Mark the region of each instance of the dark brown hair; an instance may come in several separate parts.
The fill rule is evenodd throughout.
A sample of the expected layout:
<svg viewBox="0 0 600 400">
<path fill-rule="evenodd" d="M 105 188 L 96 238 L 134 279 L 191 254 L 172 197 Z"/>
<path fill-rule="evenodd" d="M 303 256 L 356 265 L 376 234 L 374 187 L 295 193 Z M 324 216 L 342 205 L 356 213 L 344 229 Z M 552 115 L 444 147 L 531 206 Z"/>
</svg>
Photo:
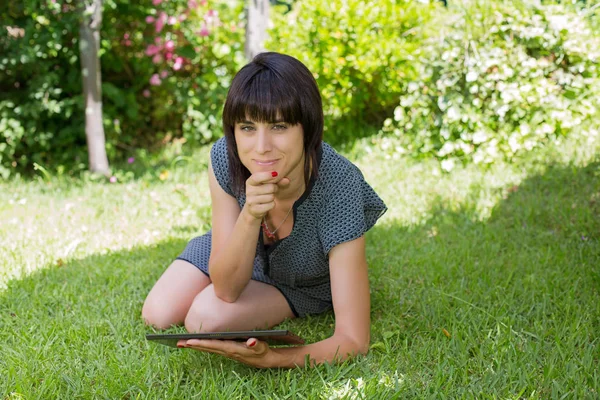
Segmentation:
<svg viewBox="0 0 600 400">
<path fill-rule="evenodd" d="M 272 122 L 280 119 L 293 125 L 300 123 L 304 132 L 304 149 L 305 155 L 304 176 L 307 189 L 311 179 L 316 177 L 318 166 L 318 154 L 320 150 L 323 136 L 323 116 L 322 101 L 316 81 L 306 66 L 296 59 L 290 56 L 273 52 L 259 54 L 236 74 L 229 89 L 223 112 L 223 128 L 227 143 L 230 174 L 234 193 L 242 194 L 245 190 L 245 182 L 250 176 L 250 172 L 241 162 L 238 154 L 234 131 L 235 124 L 249 119 L 258 122 Z"/>
</svg>

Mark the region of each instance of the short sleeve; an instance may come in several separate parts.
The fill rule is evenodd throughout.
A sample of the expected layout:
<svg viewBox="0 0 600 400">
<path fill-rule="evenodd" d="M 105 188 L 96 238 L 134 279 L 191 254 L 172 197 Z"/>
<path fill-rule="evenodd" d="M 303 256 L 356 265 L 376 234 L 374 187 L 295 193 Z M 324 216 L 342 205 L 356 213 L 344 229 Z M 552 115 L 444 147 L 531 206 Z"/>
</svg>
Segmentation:
<svg viewBox="0 0 600 400">
<path fill-rule="evenodd" d="M 225 138 L 220 138 L 212 147 L 210 153 L 212 167 L 217 181 L 223 190 L 228 194 L 235 197 L 232 188 L 232 184 L 229 169 L 229 164 L 227 152 L 227 147 Z"/>
<path fill-rule="evenodd" d="M 324 252 L 326 256 L 332 248 L 339 244 L 359 238 L 372 227 L 388 208 L 372 188 L 364 179 L 362 174 L 356 166 L 350 164 L 347 170 L 337 176 L 335 184 L 327 191 L 321 216 L 319 220 L 319 233 Z"/>
</svg>

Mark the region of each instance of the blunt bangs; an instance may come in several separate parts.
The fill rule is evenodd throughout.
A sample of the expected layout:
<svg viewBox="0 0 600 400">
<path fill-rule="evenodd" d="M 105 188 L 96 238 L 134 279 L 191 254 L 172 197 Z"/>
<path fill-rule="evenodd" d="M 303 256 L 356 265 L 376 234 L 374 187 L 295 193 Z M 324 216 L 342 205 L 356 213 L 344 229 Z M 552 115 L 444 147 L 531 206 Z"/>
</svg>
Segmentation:
<svg viewBox="0 0 600 400">
<path fill-rule="evenodd" d="M 224 119 L 225 124 L 233 126 L 237 123 L 248 120 L 263 123 L 282 121 L 295 125 L 302 122 L 302 111 L 299 97 L 290 93 L 290 85 L 274 72 L 268 69 L 263 69 L 243 79 L 235 91 L 235 96 L 231 96 L 231 101 Z"/>
</svg>

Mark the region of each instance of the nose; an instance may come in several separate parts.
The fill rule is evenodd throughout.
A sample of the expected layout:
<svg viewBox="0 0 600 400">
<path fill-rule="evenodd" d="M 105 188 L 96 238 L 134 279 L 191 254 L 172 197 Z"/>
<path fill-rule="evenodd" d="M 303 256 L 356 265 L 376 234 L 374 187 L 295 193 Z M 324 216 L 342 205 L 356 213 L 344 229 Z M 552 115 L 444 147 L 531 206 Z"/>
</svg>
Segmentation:
<svg viewBox="0 0 600 400">
<path fill-rule="evenodd" d="M 267 129 L 263 127 L 258 127 L 257 132 L 256 153 L 263 154 L 268 153 L 271 149 L 272 145 L 271 144 L 271 139 Z"/>
</svg>

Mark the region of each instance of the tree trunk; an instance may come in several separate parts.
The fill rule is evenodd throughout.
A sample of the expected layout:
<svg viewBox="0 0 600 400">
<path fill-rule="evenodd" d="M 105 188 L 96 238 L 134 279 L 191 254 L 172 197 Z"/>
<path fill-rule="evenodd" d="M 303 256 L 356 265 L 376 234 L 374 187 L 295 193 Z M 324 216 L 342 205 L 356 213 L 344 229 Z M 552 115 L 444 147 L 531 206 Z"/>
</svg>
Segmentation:
<svg viewBox="0 0 600 400">
<path fill-rule="evenodd" d="M 101 74 L 99 55 L 100 37 L 100 30 L 102 19 L 102 0 L 91 0 L 91 5 L 82 0 L 83 12 L 80 28 L 80 38 L 79 42 L 85 104 L 85 128 L 89 158 L 89 167 L 92 172 L 109 175 L 110 173 L 105 144 L 105 135 L 103 126 L 102 115 Z"/>
<path fill-rule="evenodd" d="M 264 43 L 267 37 L 267 30 L 269 18 L 269 0 L 248 0 L 248 14 L 246 32 L 245 55 L 248 60 L 252 60 L 258 53 L 265 51 L 264 47 Z"/>
</svg>

